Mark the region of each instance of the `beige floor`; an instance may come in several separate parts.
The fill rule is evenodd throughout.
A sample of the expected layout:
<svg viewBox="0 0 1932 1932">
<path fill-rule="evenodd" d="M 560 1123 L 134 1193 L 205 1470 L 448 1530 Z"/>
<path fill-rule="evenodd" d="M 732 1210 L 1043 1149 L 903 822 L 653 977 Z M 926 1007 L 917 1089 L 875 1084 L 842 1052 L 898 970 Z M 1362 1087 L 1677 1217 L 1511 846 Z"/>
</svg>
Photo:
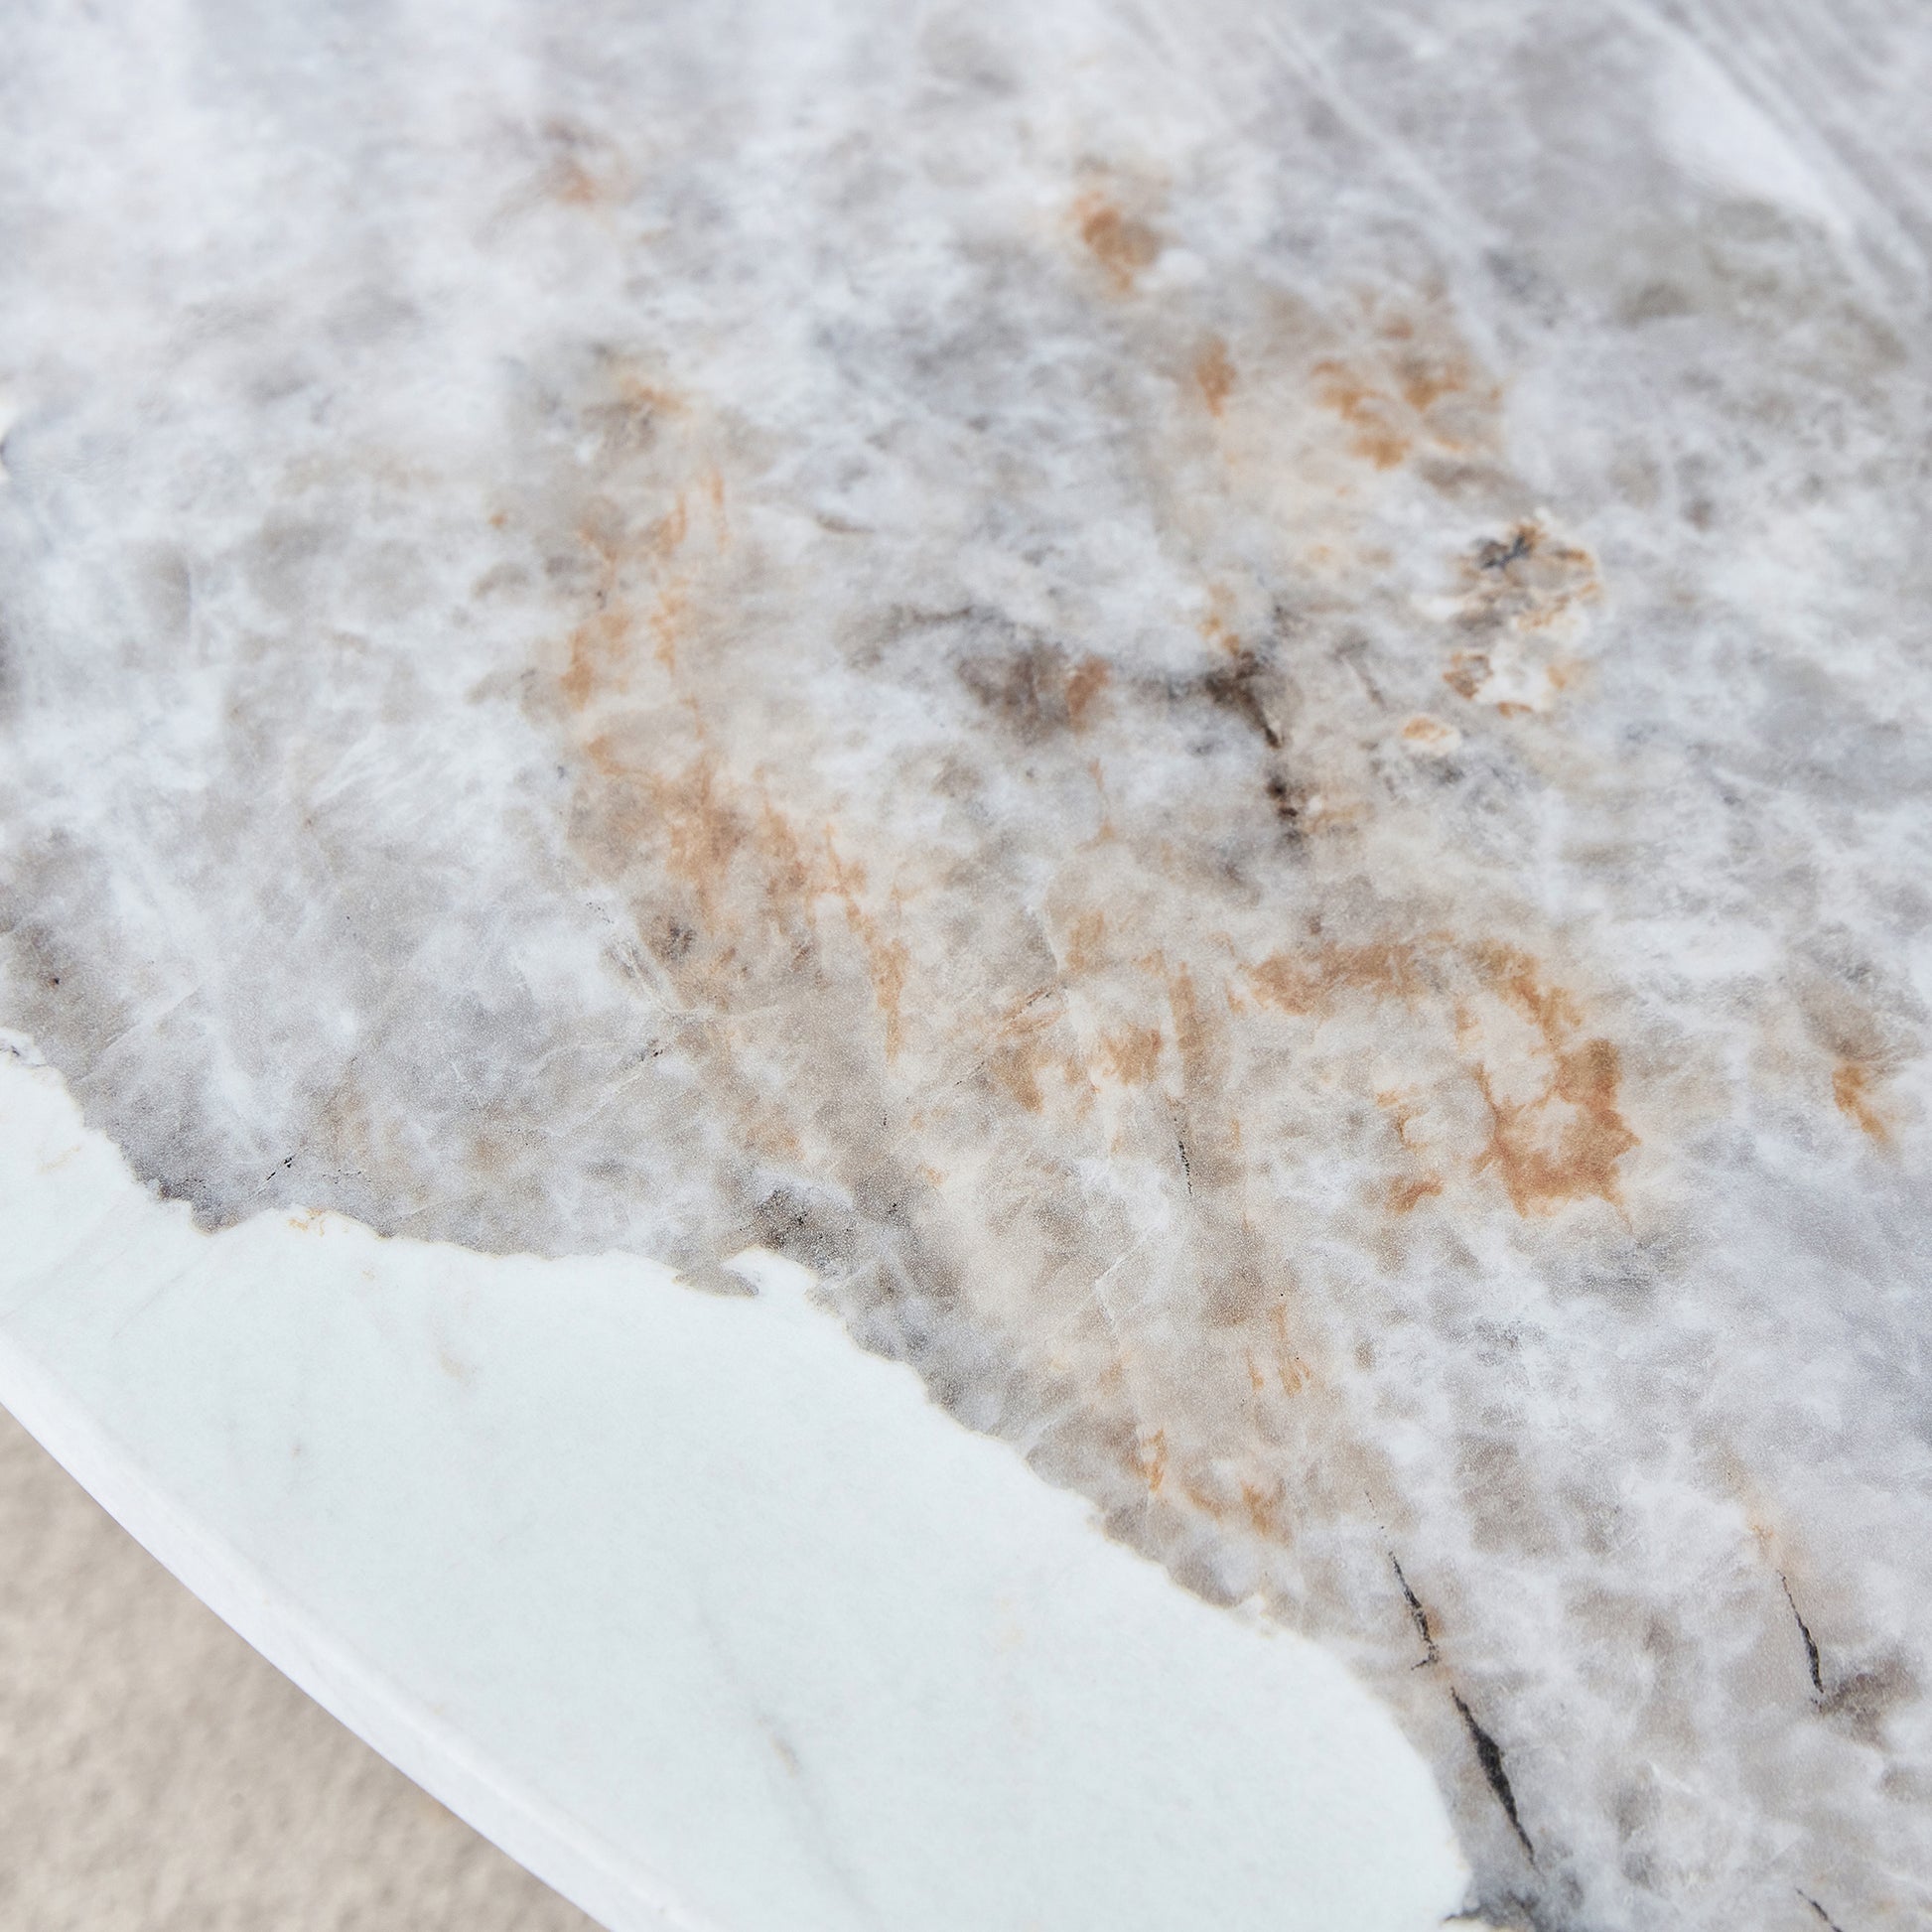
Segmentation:
<svg viewBox="0 0 1932 1932">
<path fill-rule="evenodd" d="M 596 1932 L 592 1922 L 468 1829 L 322 1711 L 222 1624 L 116 1526 L 2 1410 L 0 1414 L 0 1926 L 11 1932 Z"/>
</svg>

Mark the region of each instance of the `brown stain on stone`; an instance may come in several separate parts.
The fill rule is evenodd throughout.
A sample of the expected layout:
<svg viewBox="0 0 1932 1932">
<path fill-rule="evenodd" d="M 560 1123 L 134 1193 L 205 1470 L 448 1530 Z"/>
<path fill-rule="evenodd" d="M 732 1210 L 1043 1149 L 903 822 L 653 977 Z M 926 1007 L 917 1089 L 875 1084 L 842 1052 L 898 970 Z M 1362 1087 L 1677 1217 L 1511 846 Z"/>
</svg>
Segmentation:
<svg viewBox="0 0 1932 1932">
<path fill-rule="evenodd" d="M 764 788 L 760 787 L 753 837 L 761 861 L 761 887 L 764 915 L 773 928 L 788 934 L 798 934 L 810 925 L 812 903 L 819 887 L 795 827 Z"/>
<path fill-rule="evenodd" d="M 1384 380 L 1417 415 L 1426 415 L 1439 401 L 1468 389 L 1476 380 L 1475 364 L 1465 345 L 1435 316 L 1433 328 L 1423 328 L 1406 308 L 1387 310 L 1374 325 L 1378 366 Z"/>
<path fill-rule="evenodd" d="M 1213 640 L 1226 650 L 1232 662 L 1215 665 L 1201 677 L 1200 688 L 1209 701 L 1242 719 L 1255 730 L 1272 749 L 1281 749 L 1286 736 L 1278 679 L 1271 674 L 1271 667 L 1262 655 L 1240 643 L 1209 633 Z"/>
<path fill-rule="evenodd" d="M 1209 340 L 1198 352 L 1193 363 L 1193 378 L 1209 413 L 1217 418 L 1221 416 L 1236 382 L 1236 372 L 1225 343 L 1218 336 Z"/>
<path fill-rule="evenodd" d="M 903 1027 L 901 1009 L 909 955 L 902 940 L 883 936 L 877 919 L 865 910 L 860 897 L 867 881 L 864 867 L 839 856 L 831 826 L 826 827 L 824 839 L 827 863 L 827 885 L 843 905 L 848 926 L 863 948 L 867 971 L 884 1029 L 883 1046 L 888 1065 L 897 1058 L 902 1041 Z"/>
<path fill-rule="evenodd" d="M 1361 372 L 1338 360 L 1326 357 L 1313 368 L 1317 397 L 1351 430 L 1350 447 L 1354 454 L 1381 470 L 1391 470 L 1405 461 L 1414 444 L 1402 407 Z"/>
<path fill-rule="evenodd" d="M 1326 943 L 1276 953 L 1245 969 L 1241 977 L 1264 1006 L 1286 1016 L 1322 1021 L 1356 998 L 1446 1017 L 1429 1023 L 1453 1042 L 1460 1074 L 1474 1083 L 1489 1121 L 1484 1140 L 1466 1154 L 1470 1174 L 1495 1173 L 1518 1215 L 1544 1214 L 1588 1197 L 1620 1204 L 1619 1164 L 1639 1143 L 1620 1111 L 1621 1059 L 1613 1040 L 1583 1035 L 1580 1004 L 1568 990 L 1548 982 L 1536 960 L 1521 949 L 1489 941 L 1465 942 L 1437 933 L 1420 939 L 1384 939 L 1345 945 Z M 1528 1022 L 1530 1035 L 1520 1044 L 1485 1037 L 1473 1004 L 1484 997 Z M 1387 1183 L 1385 1197 L 1394 1213 L 1408 1214 L 1422 1198 L 1444 1191 L 1443 1176 L 1401 1175 Z M 1387 1093 L 1374 1096 L 1393 1116 L 1399 1142 L 1408 1147 L 1418 1108 Z"/>
<path fill-rule="evenodd" d="M 1482 540 L 1459 562 L 1464 599 L 1463 622 L 1483 626 L 1505 620 L 1529 629 L 1548 628 L 1578 606 L 1601 595 L 1595 560 L 1583 546 L 1558 538 L 1539 516 L 1520 520 L 1500 537 Z"/>
<path fill-rule="evenodd" d="M 1406 1002 L 1421 992 L 1418 946 L 1406 940 L 1378 940 L 1359 944 L 1322 944 L 1303 951 L 1275 953 L 1247 971 L 1246 980 L 1263 1002 L 1282 1012 L 1297 1015 L 1316 1013 L 1349 991 Z"/>
<path fill-rule="evenodd" d="M 1090 653 L 1072 667 L 1066 677 L 1064 695 L 1065 710 L 1070 728 L 1077 733 L 1086 729 L 1095 706 L 1100 700 L 1110 680 L 1111 668 L 1104 658 Z"/>
<path fill-rule="evenodd" d="M 1540 1035 L 1548 1069 L 1541 1090 L 1525 1100 L 1500 1095 L 1489 1067 L 1478 1064 L 1473 1073 L 1493 1120 L 1491 1136 L 1476 1165 L 1496 1170 L 1518 1214 L 1542 1213 L 1592 1196 L 1614 1205 L 1620 1202 L 1618 1163 L 1640 1143 L 1619 1112 L 1621 1064 L 1617 1046 L 1605 1036 L 1575 1038 L 1580 1017 L 1575 999 L 1562 988 L 1544 984 L 1535 961 L 1512 947 L 1484 946 L 1476 954 L 1497 989 L 1529 1018 Z"/>
<path fill-rule="evenodd" d="M 1252 1530 L 1259 1537 L 1277 1541 L 1284 1540 L 1287 1533 L 1286 1514 L 1287 1488 L 1284 1480 L 1278 1476 L 1269 1481 L 1243 1480 L 1240 1485 L 1242 1506 Z"/>
<path fill-rule="evenodd" d="M 691 618 L 695 573 L 678 559 L 694 534 L 687 488 L 678 488 L 666 508 L 639 529 L 625 529 L 614 503 L 596 502 L 577 532 L 578 542 L 595 561 L 596 581 L 592 609 L 567 639 L 568 661 L 559 684 L 573 710 L 583 712 L 600 696 L 621 694 L 636 676 L 639 638 L 648 636 L 657 666 L 675 675 L 678 642 Z M 654 436 L 656 418 L 678 412 L 684 406 L 673 394 L 641 383 L 624 384 L 612 411 L 638 434 Z M 711 512 L 710 531 L 714 555 L 730 546 L 722 479 L 715 471 L 697 482 Z"/>
<path fill-rule="evenodd" d="M 1488 653 L 1480 650 L 1458 649 L 1451 654 L 1448 667 L 1443 672 L 1443 681 L 1459 696 L 1474 702 L 1489 676 L 1491 667 Z"/>
<path fill-rule="evenodd" d="M 1062 1014 L 1051 992 L 1038 992 L 1013 1005 L 993 1026 L 993 1042 L 982 1064 L 992 1085 L 1032 1115 L 1045 1111 L 1048 1097 L 1042 1082 L 1046 1075 L 1055 1075 L 1079 1111 L 1091 1097 L 1086 1070 L 1077 1052 L 1068 1047 L 1062 1035 Z"/>
<path fill-rule="evenodd" d="M 1438 404 L 1470 388 L 1474 364 L 1461 343 L 1439 324 L 1428 334 L 1405 315 L 1382 326 L 1370 343 L 1347 354 L 1323 356 L 1311 370 L 1317 401 L 1349 427 L 1353 453 L 1379 470 L 1395 469 L 1420 445 L 1455 449 L 1459 439 L 1434 413 Z"/>
<path fill-rule="evenodd" d="M 1405 1216 L 1411 1213 L 1424 1198 L 1441 1195 L 1444 1190 L 1444 1181 L 1440 1175 L 1424 1174 L 1389 1183 L 1385 1196 L 1388 1207 L 1395 1214 Z"/>
<path fill-rule="evenodd" d="M 1519 519 L 1499 536 L 1478 541 L 1458 562 L 1452 625 L 1465 640 L 1450 648 L 1442 680 L 1462 699 L 1491 705 L 1504 718 L 1524 718 L 1548 709 L 1577 682 L 1585 667 L 1563 648 L 1588 608 L 1601 600 L 1601 584 L 1594 559 L 1585 547 L 1558 537 L 1541 517 Z"/>
<path fill-rule="evenodd" d="M 1832 1082 L 1833 1099 L 1837 1108 L 1863 1132 L 1881 1146 L 1891 1141 L 1891 1128 L 1874 1104 L 1875 1075 L 1870 1065 L 1847 1059 L 1840 1061 L 1833 1071 Z"/>
<path fill-rule="evenodd" d="M 1618 1112 L 1620 1059 L 1613 1042 L 1596 1037 L 1558 1054 L 1549 1086 L 1535 1100 L 1525 1103 L 1498 1098 L 1486 1070 L 1478 1067 L 1474 1074 L 1495 1119 L 1491 1137 L 1476 1165 L 1495 1167 L 1519 1215 L 1541 1212 L 1593 1195 L 1614 1205 L 1620 1201 L 1616 1164 L 1638 1143 Z"/>
<path fill-rule="evenodd" d="M 1163 246 L 1160 235 L 1150 223 L 1125 211 L 1113 198 L 1095 191 L 1080 196 L 1073 205 L 1073 215 L 1081 241 L 1094 261 L 1102 268 L 1115 292 L 1123 295 L 1132 291 L 1139 275 L 1157 259 Z"/>
<path fill-rule="evenodd" d="M 1067 971 L 1077 975 L 1092 972 L 1102 964 L 1107 933 L 1107 921 L 1105 911 L 1094 907 L 1084 912 L 1073 921 L 1066 940 L 1065 960 Z"/>
<path fill-rule="evenodd" d="M 1163 961 L 1173 1035 L 1183 1086 L 1205 1094 L 1217 1085 L 1219 1033 L 1199 998 L 1191 970 L 1183 965 L 1168 968 Z"/>
<path fill-rule="evenodd" d="M 693 892 L 706 926 L 716 923 L 718 901 L 725 888 L 728 871 L 747 838 L 744 817 L 721 795 L 717 755 L 706 750 L 675 776 L 648 778 L 645 784 L 664 836 L 666 872 Z"/>
<path fill-rule="evenodd" d="M 1299 1396 L 1311 1384 L 1311 1374 L 1308 1364 L 1291 1344 L 1288 1310 L 1278 1301 L 1269 1306 L 1268 1318 L 1273 1337 L 1277 1381 L 1285 1397 Z"/>
<path fill-rule="evenodd" d="M 1402 728 L 1401 736 L 1406 743 L 1424 752 L 1435 752 L 1452 748 L 1458 736 L 1453 729 L 1426 714 L 1420 714 L 1409 719 Z"/>
<path fill-rule="evenodd" d="M 1159 1494 L 1166 1477 L 1168 1456 L 1168 1442 L 1165 1430 L 1156 1429 L 1149 1434 L 1136 1458 L 1137 1465 L 1150 1495 Z"/>
<path fill-rule="evenodd" d="M 1162 1051 L 1163 1035 L 1159 1026 L 1125 1028 L 1102 1035 L 1101 1056 L 1113 1079 L 1128 1085 L 1145 1085 L 1155 1077 Z"/>
<path fill-rule="evenodd" d="M 568 663 L 560 681 L 564 696 L 573 710 L 584 710 L 594 692 L 621 672 L 631 646 L 629 612 L 603 610 L 574 628 L 568 640 Z"/>
<path fill-rule="evenodd" d="M 1011 649 L 973 652 L 957 665 L 960 679 L 987 710 L 1024 741 L 1035 742 L 1059 733 L 1083 734 L 1096 721 L 1111 679 L 1111 667 L 1104 657 L 1090 652 L 1075 660 L 1053 643 L 1035 641 Z"/>
<path fill-rule="evenodd" d="M 621 200 L 627 184 L 627 172 L 616 145 L 600 134 L 568 120 L 554 119 L 545 124 L 539 134 L 548 159 L 539 167 L 537 187 L 542 198 L 570 208 L 587 211 L 612 207 Z"/>
</svg>

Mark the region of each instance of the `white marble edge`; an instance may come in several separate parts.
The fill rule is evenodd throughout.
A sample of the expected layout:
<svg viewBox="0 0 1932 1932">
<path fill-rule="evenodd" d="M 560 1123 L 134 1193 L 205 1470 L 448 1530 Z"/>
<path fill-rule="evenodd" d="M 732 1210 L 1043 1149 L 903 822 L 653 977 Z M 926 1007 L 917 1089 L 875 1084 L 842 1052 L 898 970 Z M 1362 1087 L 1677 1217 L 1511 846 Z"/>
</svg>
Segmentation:
<svg viewBox="0 0 1932 1932">
<path fill-rule="evenodd" d="M 1449 1920 L 1469 1876 L 1427 1769 L 1362 1686 L 1321 1648 L 1240 1612 L 1211 1609 L 1100 1534 L 1084 1507 L 931 1406 L 907 1369 L 865 1354 L 807 1297 L 807 1271 L 753 1250 L 735 1262 L 755 1297 L 707 1295 L 642 1260 L 484 1258 L 446 1244 L 383 1240 L 338 1214 L 271 1216 L 210 1236 L 142 1188 L 26 1041 L 0 1042 L 0 1400 L 158 1560 L 295 1682 L 447 1806 L 614 1931 L 884 1928 L 917 1920 L 955 1932 L 1169 1925 L 1198 1897 L 1206 1924 L 1403 1932 Z"/>
<path fill-rule="evenodd" d="M 616 1932 L 710 1932 L 709 1922 L 681 1909 L 649 1870 L 482 1760 L 457 1727 L 441 1720 L 401 1684 L 273 1590 L 249 1557 L 183 1508 L 133 1451 L 67 1390 L 57 1373 L 0 1326 L 0 1407 L 4 1407 L 129 1535 L 236 1633 L 346 1727 L 464 1821 L 572 1902 Z"/>
</svg>

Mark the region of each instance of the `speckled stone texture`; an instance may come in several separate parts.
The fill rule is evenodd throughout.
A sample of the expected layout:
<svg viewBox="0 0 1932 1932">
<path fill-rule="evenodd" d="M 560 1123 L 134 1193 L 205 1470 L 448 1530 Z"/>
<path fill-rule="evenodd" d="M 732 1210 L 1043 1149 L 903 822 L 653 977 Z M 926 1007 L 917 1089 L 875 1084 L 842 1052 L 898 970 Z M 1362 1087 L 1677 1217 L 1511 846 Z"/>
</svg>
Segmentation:
<svg viewBox="0 0 1932 1932">
<path fill-rule="evenodd" d="M 863 1344 L 906 1356 L 963 1424 L 1005 1436 L 1196 1591 L 1264 1605 L 1335 1646 L 1389 1701 L 1440 1773 L 1492 1922 L 1557 1932 L 1907 1927 L 1932 1912 L 1925 1001 L 1932 996 L 1932 556 L 1922 539 L 1932 347 L 1932 30 L 1910 5 L 419 5 L 16 12 L 6 72 L 0 287 L 4 1023 L 28 1030 L 142 1173 L 214 1225 L 284 1201 L 489 1249 L 647 1251 L 715 1287 L 719 1259 L 758 1241 L 819 1269 Z"/>
</svg>

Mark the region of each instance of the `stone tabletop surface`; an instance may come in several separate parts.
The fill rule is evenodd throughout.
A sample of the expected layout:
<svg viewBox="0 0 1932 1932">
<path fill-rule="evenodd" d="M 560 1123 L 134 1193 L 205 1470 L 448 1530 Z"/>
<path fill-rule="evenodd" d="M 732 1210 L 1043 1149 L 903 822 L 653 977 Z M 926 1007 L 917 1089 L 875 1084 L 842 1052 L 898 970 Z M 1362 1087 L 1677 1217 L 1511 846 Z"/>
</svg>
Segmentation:
<svg viewBox="0 0 1932 1932">
<path fill-rule="evenodd" d="M 1908 0 L 1122 0 L 344 3 L 261 10 L 170 1 L 11 10 L 0 166 L 0 1021 L 197 1241 L 301 1210 L 485 1256 L 648 1258 L 707 1310 L 744 1299 L 748 1249 L 807 1271 L 845 1348 L 910 1368 L 954 1435 L 993 1438 L 1222 1620 L 1310 1637 L 1378 1698 L 1432 1773 L 1490 1924 L 1549 1932 L 1882 1932 L 1932 1915 L 1932 1201 L 1926 1140 L 1932 897 L 1932 26 Z"/>
</svg>

